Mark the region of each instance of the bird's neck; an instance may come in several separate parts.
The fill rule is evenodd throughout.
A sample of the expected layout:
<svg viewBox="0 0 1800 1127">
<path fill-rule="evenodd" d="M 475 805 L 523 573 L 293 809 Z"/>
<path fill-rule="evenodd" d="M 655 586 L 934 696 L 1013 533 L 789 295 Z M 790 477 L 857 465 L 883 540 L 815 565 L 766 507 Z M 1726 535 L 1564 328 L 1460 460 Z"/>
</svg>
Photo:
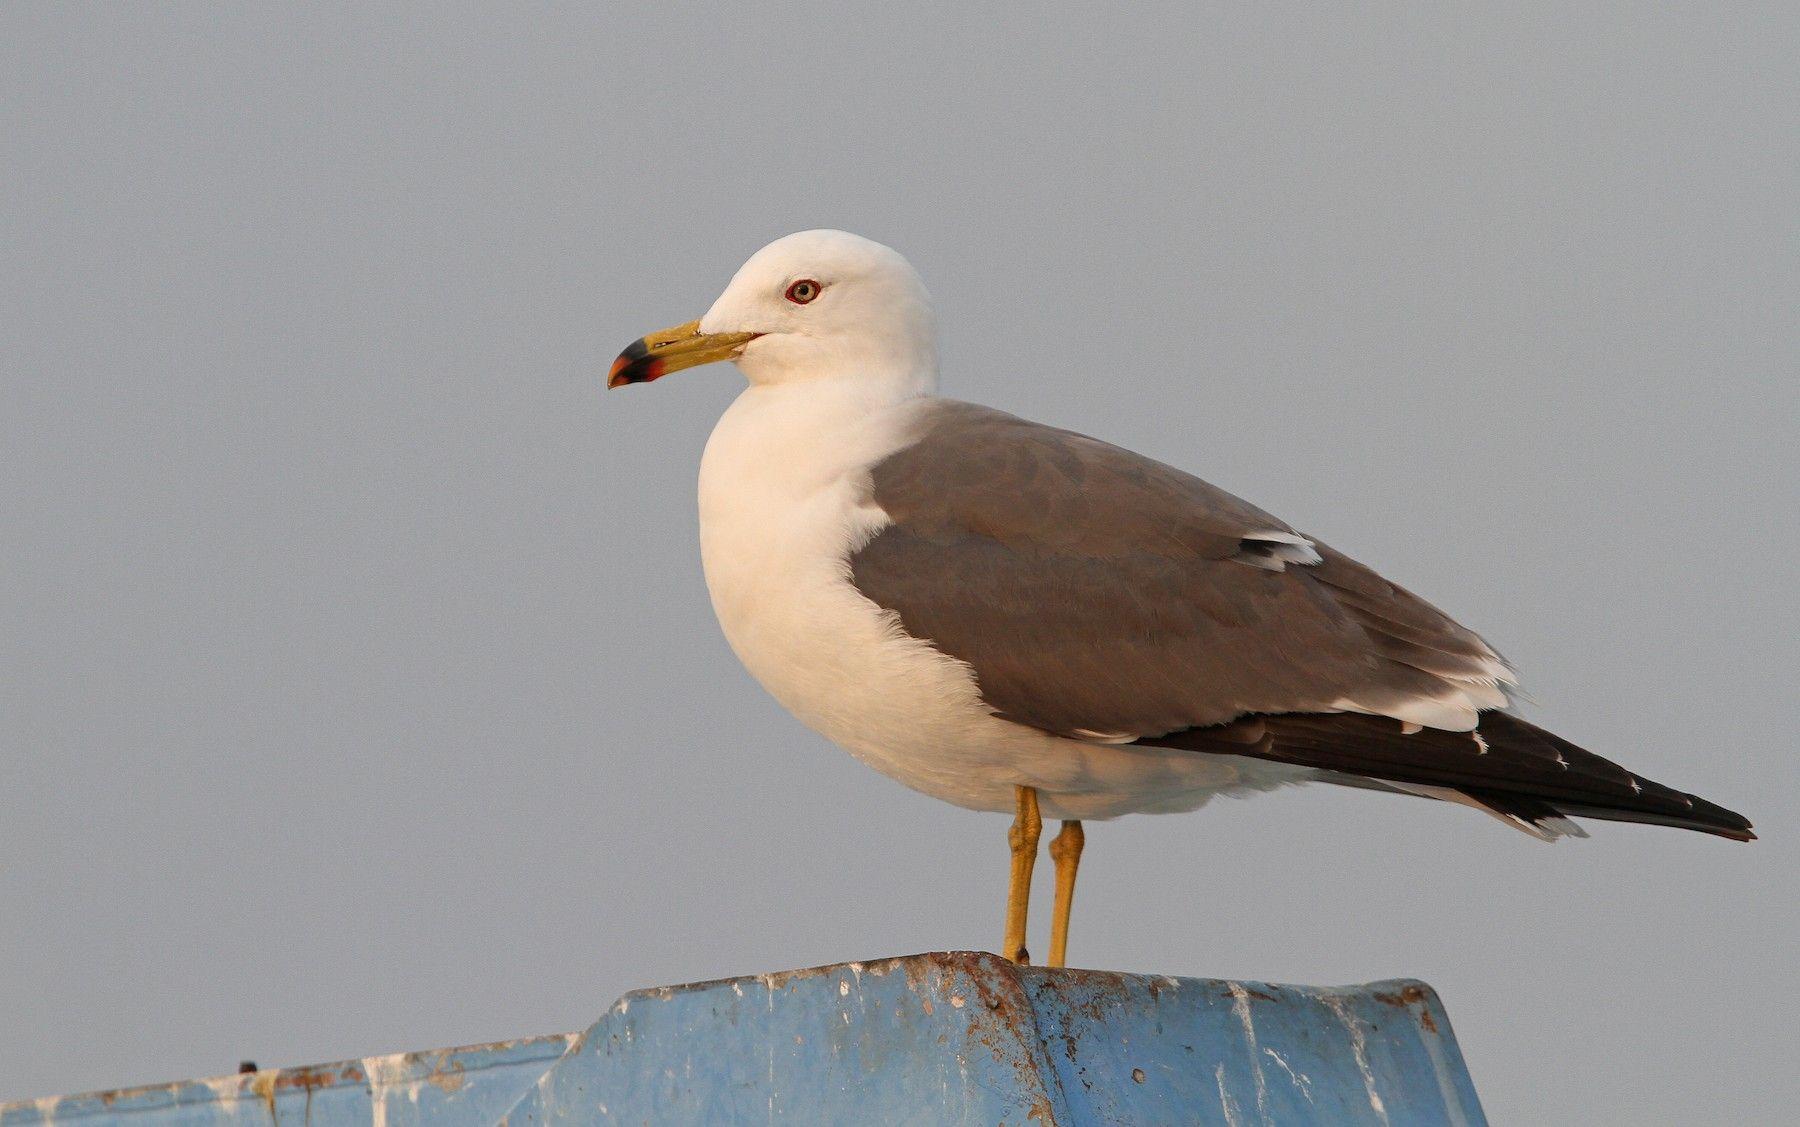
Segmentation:
<svg viewBox="0 0 1800 1127">
<path fill-rule="evenodd" d="M 708 443 L 701 470 L 702 516 L 708 517 L 709 501 L 763 491 L 787 497 L 803 496 L 865 470 L 867 466 L 913 440 L 915 415 L 933 399 L 925 381 L 842 376 L 776 384 L 754 384 L 745 390 L 720 419 Z"/>
</svg>

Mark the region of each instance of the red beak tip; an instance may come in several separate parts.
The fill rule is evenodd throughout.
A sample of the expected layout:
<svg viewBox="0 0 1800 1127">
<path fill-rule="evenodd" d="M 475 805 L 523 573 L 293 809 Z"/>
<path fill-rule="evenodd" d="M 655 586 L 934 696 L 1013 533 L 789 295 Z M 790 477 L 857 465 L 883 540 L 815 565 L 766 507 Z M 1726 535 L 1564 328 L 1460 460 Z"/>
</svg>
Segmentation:
<svg viewBox="0 0 1800 1127">
<path fill-rule="evenodd" d="M 651 359 L 622 355 L 612 363 L 606 386 L 610 389 L 631 384 L 652 382 L 664 374 L 664 363 L 659 359 Z"/>
</svg>

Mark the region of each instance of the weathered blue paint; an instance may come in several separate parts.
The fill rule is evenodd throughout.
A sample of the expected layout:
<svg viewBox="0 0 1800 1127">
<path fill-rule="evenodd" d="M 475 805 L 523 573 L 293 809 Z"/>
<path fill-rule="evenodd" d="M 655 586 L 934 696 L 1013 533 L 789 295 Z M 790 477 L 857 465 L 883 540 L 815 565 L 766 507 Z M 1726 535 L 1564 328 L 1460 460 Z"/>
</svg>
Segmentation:
<svg viewBox="0 0 1800 1127">
<path fill-rule="evenodd" d="M 53 1127 L 58 1124 L 86 1127 L 270 1127 L 332 1127 L 373 1124 L 377 1127 L 411 1127 L 415 1124 L 492 1124 L 554 1065 L 575 1037 L 571 1033 L 472 1047 L 390 1055 L 315 1066 L 275 1070 L 0 1105 L 0 1127 Z"/>
<path fill-rule="evenodd" d="M 0 1107 L 0 1127 L 48 1127 L 73 1118 L 130 1120 L 126 1127 L 305 1123 L 312 1127 L 403 1127 L 415 1123 L 519 1127 L 627 1122 L 695 1123 L 1142 1124 L 1485 1124 L 1444 1010 L 1428 986 L 1404 980 L 1340 989 L 1019 967 L 987 954 L 939 953 L 635 992 L 580 1035 L 396 1057 Z"/>
</svg>

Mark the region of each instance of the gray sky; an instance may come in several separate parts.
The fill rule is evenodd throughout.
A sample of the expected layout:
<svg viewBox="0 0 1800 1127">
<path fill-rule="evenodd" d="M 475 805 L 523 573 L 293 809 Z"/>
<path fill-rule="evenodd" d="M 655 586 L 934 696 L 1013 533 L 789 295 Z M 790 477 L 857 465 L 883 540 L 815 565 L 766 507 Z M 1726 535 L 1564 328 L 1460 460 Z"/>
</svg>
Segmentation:
<svg viewBox="0 0 1800 1127">
<path fill-rule="evenodd" d="M 1071 951 L 1082 966 L 1325 984 L 1417 975 L 1439 988 L 1496 1123 L 1757 1122 L 1800 1099 L 1792 1058 L 1800 783 L 1792 764 L 1796 591 L 1796 16 L 1791 5 L 1589 6 L 1450 16 L 1435 5 L 1347 17 L 1302 5 L 1071 6 L 1061 12 L 798 4 L 732 15 L 678 6 L 296 10 L 0 5 L 0 1095 L 4 1099 L 99 1087 L 583 1027 L 631 987 L 1000 941 L 1006 820 L 943 807 L 868 771 L 788 718 L 738 667 L 713 624 L 698 564 L 693 490 L 701 444 L 741 380 L 722 366 L 603 396 L 606 362 L 639 333 L 699 315 L 750 251 L 791 229 L 838 225 L 909 254 L 940 301 L 947 392 L 1108 438 L 1199 473 L 1364 560 L 1486 634 L 1525 671 L 1539 722 L 1636 770 L 1747 812 L 1766 839 L 1747 847 L 1674 831 L 1597 824 L 1593 840 L 1547 847 L 1460 808 L 1322 787 L 1091 827 Z"/>
</svg>

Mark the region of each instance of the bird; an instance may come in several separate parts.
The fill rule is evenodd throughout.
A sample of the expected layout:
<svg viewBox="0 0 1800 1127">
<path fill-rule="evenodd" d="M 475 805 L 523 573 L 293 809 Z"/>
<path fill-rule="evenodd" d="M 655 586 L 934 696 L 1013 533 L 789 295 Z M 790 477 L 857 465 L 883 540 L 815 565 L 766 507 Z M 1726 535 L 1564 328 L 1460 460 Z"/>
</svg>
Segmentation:
<svg viewBox="0 0 1800 1127">
<path fill-rule="evenodd" d="M 1330 546 L 1192 474 L 1107 442 L 938 394 L 937 317 L 919 273 L 893 248 L 843 231 L 809 230 L 777 239 L 747 259 L 703 317 L 634 341 L 611 364 L 608 388 L 637 385 L 710 362 L 733 361 L 748 384 L 718 420 L 700 460 L 698 498 L 702 568 L 718 623 L 741 664 L 794 716 L 866 764 L 914 790 L 969 810 L 1012 814 L 1002 954 L 1025 963 L 1030 884 L 1045 817 L 1059 819 L 1048 966 L 1064 966 L 1085 822 L 1132 814 L 1192 812 L 1213 799 L 1321 783 L 1467 805 L 1543 841 L 1587 836 L 1574 817 L 1674 826 L 1747 842 L 1755 837 L 1745 816 L 1636 774 L 1522 719 L 1516 670 L 1473 630 Z"/>
</svg>

